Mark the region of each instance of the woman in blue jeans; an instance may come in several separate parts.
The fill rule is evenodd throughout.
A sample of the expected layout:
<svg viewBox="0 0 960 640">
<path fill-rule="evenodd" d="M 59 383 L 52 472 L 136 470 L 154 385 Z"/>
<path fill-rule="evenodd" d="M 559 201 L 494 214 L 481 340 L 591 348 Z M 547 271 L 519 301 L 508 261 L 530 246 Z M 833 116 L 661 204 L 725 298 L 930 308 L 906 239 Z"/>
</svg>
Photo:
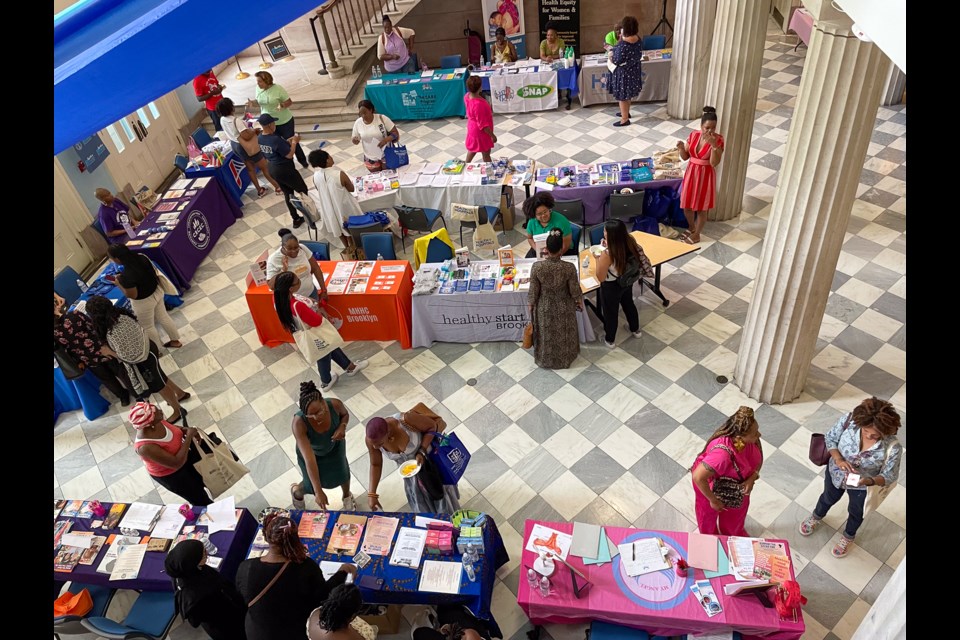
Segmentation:
<svg viewBox="0 0 960 640">
<path fill-rule="evenodd" d="M 291 293 L 300 287 L 300 280 L 293 272 L 285 271 L 277 275 L 274 281 L 274 302 L 280 322 L 293 333 L 301 329 L 294 320 L 294 314 L 305 326 L 316 327 L 327 321 L 320 312 L 317 303 L 310 298 Z M 316 362 L 321 380 L 321 390 L 331 389 L 339 378 L 339 374 L 331 372 L 331 359 L 338 364 L 348 376 L 353 376 L 368 365 L 366 361 L 352 362 L 341 349 L 337 348 Z"/>
</svg>

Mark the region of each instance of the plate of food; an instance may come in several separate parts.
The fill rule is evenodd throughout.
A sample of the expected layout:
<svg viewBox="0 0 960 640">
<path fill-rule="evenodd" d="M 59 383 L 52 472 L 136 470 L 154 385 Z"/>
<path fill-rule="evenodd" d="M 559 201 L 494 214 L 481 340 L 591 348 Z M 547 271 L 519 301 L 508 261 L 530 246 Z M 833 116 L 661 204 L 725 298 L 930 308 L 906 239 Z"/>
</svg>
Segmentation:
<svg viewBox="0 0 960 640">
<path fill-rule="evenodd" d="M 399 468 L 401 476 L 405 478 L 413 477 L 420 471 L 421 465 L 416 460 L 413 460 L 402 463 Z"/>
</svg>

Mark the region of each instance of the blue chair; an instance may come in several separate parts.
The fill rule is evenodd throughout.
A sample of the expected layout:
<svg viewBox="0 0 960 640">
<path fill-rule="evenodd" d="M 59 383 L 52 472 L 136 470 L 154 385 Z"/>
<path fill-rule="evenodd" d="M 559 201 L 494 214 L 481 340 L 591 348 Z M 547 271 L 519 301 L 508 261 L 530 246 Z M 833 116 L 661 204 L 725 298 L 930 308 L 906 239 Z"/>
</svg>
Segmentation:
<svg viewBox="0 0 960 640">
<path fill-rule="evenodd" d="M 387 260 L 397 260 L 393 239 L 393 234 L 389 232 L 375 232 L 373 233 L 365 233 L 361 235 L 362 248 L 365 256 L 369 259 L 373 259 L 375 256 L 380 255 Z"/>
<path fill-rule="evenodd" d="M 198 148 L 202 150 L 207 145 L 214 141 L 207 131 L 202 127 L 198 127 L 191 136 Z"/>
<path fill-rule="evenodd" d="M 174 592 L 143 591 L 139 595 L 123 622 L 118 622 L 102 616 L 90 616 L 80 622 L 86 630 L 102 638 L 113 640 L 162 640 L 166 638 L 175 620 Z"/>
<path fill-rule="evenodd" d="M 428 244 L 425 263 L 439 263 L 454 258 L 454 253 L 450 246 L 438 238 L 431 238 Z"/>
<path fill-rule="evenodd" d="M 97 231 L 106 239 L 107 237 L 104 229 L 101 223 L 99 215 L 92 220 L 91 226 Z"/>
<path fill-rule="evenodd" d="M 67 589 L 69 593 L 76 594 L 86 588 L 90 594 L 93 604 L 92 610 L 83 616 L 55 616 L 53 625 L 54 637 L 59 640 L 60 635 L 74 635 L 88 633 L 81 623 L 81 620 L 86 617 L 104 616 L 116 590 L 107 587 L 71 582 Z M 58 591 L 55 583 L 55 592 Z"/>
<path fill-rule="evenodd" d="M 352 240 L 354 245 L 362 250 L 363 244 L 362 238 L 364 234 L 384 232 L 385 226 L 379 222 L 373 222 L 369 224 L 353 226 L 349 226 L 347 230 Z M 375 255 L 372 257 L 364 253 L 366 259 L 370 260 L 375 258 Z"/>
<path fill-rule="evenodd" d="M 666 36 L 661 34 L 656 34 L 652 35 L 646 35 L 642 37 L 642 51 L 652 50 L 663 49 L 666 45 Z"/>
<path fill-rule="evenodd" d="M 591 227 L 588 231 L 589 246 L 599 245 L 604 237 L 604 225 L 603 223 L 597 224 Z"/>
<path fill-rule="evenodd" d="M 329 261 L 330 259 L 329 243 L 324 241 L 301 241 L 300 243 L 310 251 L 315 260 L 320 261 Z"/>
<path fill-rule="evenodd" d="M 582 231 L 582 227 L 575 223 L 570 223 L 571 229 L 571 243 L 569 248 L 564 255 L 571 255 L 575 256 L 579 255 L 579 248 Z"/>
<path fill-rule="evenodd" d="M 54 278 L 54 291 L 65 299 L 66 304 L 70 305 L 80 298 L 82 292 L 76 281 L 80 279 L 80 275 L 69 265 L 63 268 Z"/>
<path fill-rule="evenodd" d="M 591 621 L 589 636 L 590 640 L 650 640 L 650 635 L 645 631 L 641 630 L 599 621 Z"/>
<path fill-rule="evenodd" d="M 177 153 L 174 158 L 174 164 L 177 169 L 184 175 L 189 163 L 188 159 L 185 155 Z"/>
<path fill-rule="evenodd" d="M 461 54 L 456 54 L 452 55 L 448 55 L 441 57 L 440 64 L 440 69 L 452 69 L 457 68 L 461 66 L 462 60 Z"/>
<path fill-rule="evenodd" d="M 481 224 L 485 224 L 489 221 L 491 225 L 495 225 L 500 215 L 500 210 L 497 206 L 480 205 L 478 208 L 478 216 Z M 460 221 L 460 245 L 464 246 L 463 235 L 463 228 L 476 229 L 476 224 L 471 221 Z"/>
<path fill-rule="evenodd" d="M 401 205 L 394 208 L 398 216 L 399 223 L 404 233 L 401 235 L 402 247 L 405 254 L 405 231 L 416 231 L 429 233 L 433 231 L 433 226 L 438 218 L 439 218 L 446 229 L 445 221 L 441 211 L 434 209 L 425 209 L 417 207 L 410 207 Z"/>
</svg>

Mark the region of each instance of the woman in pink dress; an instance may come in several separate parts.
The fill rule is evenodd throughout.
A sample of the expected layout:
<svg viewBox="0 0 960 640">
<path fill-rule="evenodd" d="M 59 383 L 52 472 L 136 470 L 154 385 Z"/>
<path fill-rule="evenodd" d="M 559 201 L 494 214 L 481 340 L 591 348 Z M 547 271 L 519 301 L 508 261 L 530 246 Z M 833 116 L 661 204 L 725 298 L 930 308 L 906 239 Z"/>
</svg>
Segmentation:
<svg viewBox="0 0 960 640">
<path fill-rule="evenodd" d="M 676 144 L 681 158 L 689 161 L 682 183 L 680 204 L 690 229 L 680 239 L 689 244 L 699 243 L 707 217 L 707 213 L 715 205 L 716 176 L 715 167 L 719 165 L 724 148 L 724 141 L 722 136 L 716 133 L 717 117 L 715 108 L 705 105 L 701 119 L 701 130 L 691 133 L 686 142 L 680 141 Z"/>
<path fill-rule="evenodd" d="M 695 510 L 699 532 L 703 534 L 741 536 L 748 537 L 745 524 L 751 493 L 763 462 L 763 454 L 760 442 L 759 426 L 750 407 L 742 406 L 708 439 L 707 444 L 695 460 L 692 471 L 695 499 Z"/>
<path fill-rule="evenodd" d="M 497 137 L 493 132 L 493 115 L 491 106 L 481 95 L 482 79 L 477 76 L 472 76 L 467 79 L 466 83 L 469 93 L 464 96 L 467 119 L 467 133 L 465 143 L 467 151 L 466 162 L 470 163 L 476 154 L 481 153 L 484 162 L 491 162 L 490 150 L 497 141 Z"/>
</svg>

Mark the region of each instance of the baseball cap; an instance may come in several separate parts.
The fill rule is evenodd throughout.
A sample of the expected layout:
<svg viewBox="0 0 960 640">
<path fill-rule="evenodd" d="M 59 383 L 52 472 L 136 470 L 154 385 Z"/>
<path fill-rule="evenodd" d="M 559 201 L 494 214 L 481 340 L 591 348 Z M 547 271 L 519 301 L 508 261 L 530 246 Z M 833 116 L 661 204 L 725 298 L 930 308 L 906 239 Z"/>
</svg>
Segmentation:
<svg viewBox="0 0 960 640">
<path fill-rule="evenodd" d="M 266 125 L 277 122 L 277 118 L 276 118 L 269 114 L 263 113 L 258 118 L 258 123 L 262 125 Z"/>
</svg>

